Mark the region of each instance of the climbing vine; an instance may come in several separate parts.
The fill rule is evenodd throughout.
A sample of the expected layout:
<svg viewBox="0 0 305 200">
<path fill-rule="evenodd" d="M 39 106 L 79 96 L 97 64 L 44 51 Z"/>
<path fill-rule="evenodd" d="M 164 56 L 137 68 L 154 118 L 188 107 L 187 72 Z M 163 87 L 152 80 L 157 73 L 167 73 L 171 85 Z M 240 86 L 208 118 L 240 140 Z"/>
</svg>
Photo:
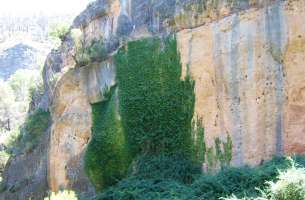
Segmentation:
<svg viewBox="0 0 305 200">
<path fill-rule="evenodd" d="M 209 166 L 216 166 L 220 161 L 221 165 L 230 163 L 231 153 L 231 142 L 222 143 L 219 139 L 215 139 L 215 147 L 207 148 L 204 139 L 204 131 L 202 119 L 193 120 L 195 99 L 194 90 L 194 81 L 191 80 L 188 65 L 186 78 L 182 78 L 182 67 L 175 37 L 171 36 L 164 39 L 155 37 L 129 42 L 119 50 L 114 59 L 117 71 L 117 87 L 110 89 L 106 96 L 106 100 L 92 105 L 93 124 L 92 129 L 92 139 L 88 146 L 85 158 L 85 166 L 87 174 L 98 190 L 114 184 L 126 175 L 128 170 L 130 176 L 145 178 L 162 178 L 178 180 L 184 182 L 191 182 L 192 178 L 189 174 L 189 171 L 200 172 L 200 163 L 207 162 Z"/>
<path fill-rule="evenodd" d="M 195 160 L 200 161 L 198 162 L 204 163 L 206 160 L 206 155 L 207 149 L 204 136 L 204 129 L 201 118 L 197 118 L 195 122 L 195 120 L 193 120 L 192 125 L 192 130 L 193 144 Z"/>
<path fill-rule="evenodd" d="M 129 42 L 127 46 L 119 51 L 115 58 L 116 63 L 119 88 L 120 112 L 121 110 L 123 128 L 125 132 L 128 143 L 128 147 L 132 155 L 145 154 L 176 153 L 181 153 L 189 156 L 192 150 L 192 137 L 191 133 L 194 104 L 194 84 L 188 75 L 185 80 L 181 80 L 181 69 L 180 56 L 177 49 L 177 43 L 175 38 L 170 37 L 162 41 L 158 38 L 152 38 Z"/>
<path fill-rule="evenodd" d="M 206 153 L 207 160 L 207 164 L 209 169 L 214 169 L 218 166 L 220 166 L 222 168 L 230 165 L 232 158 L 232 140 L 230 136 L 228 134 L 226 140 L 227 141 L 221 141 L 219 137 L 215 138 L 214 143 L 214 147 L 209 147 Z"/>
<path fill-rule="evenodd" d="M 85 169 L 89 177 L 97 189 L 97 190 L 101 190 L 106 187 L 114 184 L 126 175 L 127 170 L 129 163 L 129 158 L 125 143 L 125 137 L 122 128 L 120 119 L 117 108 L 117 88 L 112 88 L 106 95 L 106 100 L 92 105 L 93 126 L 92 127 L 92 138 L 88 146 L 85 157 Z"/>
</svg>

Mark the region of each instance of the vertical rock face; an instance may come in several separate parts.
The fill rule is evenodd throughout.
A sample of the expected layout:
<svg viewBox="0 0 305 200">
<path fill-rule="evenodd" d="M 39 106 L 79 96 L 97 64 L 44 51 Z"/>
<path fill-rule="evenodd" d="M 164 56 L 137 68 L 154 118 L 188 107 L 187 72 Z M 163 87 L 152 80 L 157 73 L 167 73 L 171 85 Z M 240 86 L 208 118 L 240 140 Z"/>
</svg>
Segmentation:
<svg viewBox="0 0 305 200">
<path fill-rule="evenodd" d="M 109 90 L 108 89 L 116 84 L 115 79 L 115 68 L 112 60 L 111 59 L 101 63 L 92 63 L 89 67 L 85 67 L 80 69 L 81 75 L 80 82 L 81 80 L 82 87 L 84 92 L 86 92 L 86 95 L 90 103 L 93 104 L 102 101 L 104 98 L 104 92 Z"/>
<path fill-rule="evenodd" d="M 79 77 L 79 71 L 72 69 L 66 73 L 57 84 L 54 96 L 53 108 L 51 109 L 53 122 L 50 139 L 49 164 L 49 185 L 51 190 L 55 191 L 66 188 L 74 189 L 77 191 L 88 193 L 92 192 L 88 181 L 83 172 L 83 162 L 82 158 L 84 153 L 85 147 L 90 137 L 91 119 L 91 108 L 86 95 L 81 88 Z"/>
<path fill-rule="evenodd" d="M 184 65 L 189 65 L 191 71 L 196 82 L 196 88 L 197 102 L 196 111 L 203 120 L 206 130 L 206 140 L 211 142 L 217 135 L 224 139 L 228 133 L 232 136 L 233 144 L 233 164 L 240 166 L 246 163 L 257 164 L 275 154 L 283 154 L 283 105 L 285 96 L 284 91 L 284 74 L 281 58 L 284 53 L 287 40 L 283 4 L 276 4 L 260 10 L 250 10 L 245 13 L 238 13 L 219 21 L 194 29 L 182 31 L 178 35 Z"/>
<path fill-rule="evenodd" d="M 91 133 L 91 104 L 103 100 L 103 92 L 115 84 L 115 67 L 110 59 L 120 45 L 112 45 L 113 39 L 120 41 L 124 39 L 134 40 L 149 36 L 176 32 L 184 74 L 188 67 L 195 84 L 196 105 L 194 117 L 202 118 L 205 129 L 205 140 L 208 146 L 213 146 L 216 137 L 225 140 L 229 134 L 233 142 L 233 165 L 238 166 L 246 164 L 256 165 L 276 154 L 304 153 L 305 115 L 305 72 L 304 68 L 305 58 L 305 4 L 302 0 L 290 1 L 263 1 L 259 0 L 245 1 L 212 1 L 188 0 L 155 0 L 99 0 L 75 19 L 73 28 L 79 28 L 83 33 L 86 44 L 95 39 L 103 38 L 107 45 L 108 60 L 79 68 L 74 67 L 75 63 L 72 58 L 73 50 L 73 41 L 67 39 L 59 50 L 50 56 L 44 70 L 47 100 L 45 104 L 51 104 L 53 120 L 49 157 L 49 183 L 52 190 L 70 188 L 90 193 L 92 188 L 83 172 L 82 158 Z M 56 76 L 60 79 L 52 86 L 51 78 Z"/>
<path fill-rule="evenodd" d="M 84 173 L 84 169 L 83 156 L 91 135 L 91 126 L 92 122 L 91 115 L 91 107 L 90 103 L 95 103 L 103 100 L 105 91 L 115 84 L 115 80 L 114 67 L 111 60 L 100 63 L 93 63 L 89 66 L 77 69 L 71 69 L 63 75 L 56 85 L 51 112 L 53 121 L 50 139 L 49 166 L 49 185 L 51 190 L 55 191 L 66 188 L 71 188 L 86 196 L 95 192 L 89 181 Z"/>
<path fill-rule="evenodd" d="M 286 6 L 286 19 L 288 23 L 288 27 L 287 36 L 288 40 L 285 54 L 282 56 L 284 69 L 286 75 L 285 80 L 285 88 L 286 96 L 284 108 L 284 144 L 284 151 L 289 154 L 294 153 L 305 153 L 305 143 L 304 139 L 305 135 L 305 87 L 305 70 L 304 66 L 305 58 L 305 27 L 301 25 L 305 20 L 305 2 L 300 0 L 297 4 L 292 2 Z"/>
<path fill-rule="evenodd" d="M 232 164 L 239 166 L 245 164 L 258 164 L 274 155 L 281 155 L 285 153 L 303 153 L 304 145 L 303 141 L 304 135 L 304 110 L 302 89 L 304 85 L 304 70 L 302 66 L 304 62 L 304 28 L 300 25 L 304 22 L 304 3 L 300 1 L 296 1 L 289 3 L 277 3 L 259 10 L 251 9 L 246 12 L 234 14 L 221 20 L 193 29 L 184 30 L 178 33 L 178 40 L 180 44 L 180 49 L 184 66 L 189 65 L 192 75 L 196 82 L 196 112 L 203 120 L 206 132 L 206 141 L 212 145 L 215 137 L 225 138 L 227 133 L 231 135 L 233 142 L 233 159 Z"/>
</svg>

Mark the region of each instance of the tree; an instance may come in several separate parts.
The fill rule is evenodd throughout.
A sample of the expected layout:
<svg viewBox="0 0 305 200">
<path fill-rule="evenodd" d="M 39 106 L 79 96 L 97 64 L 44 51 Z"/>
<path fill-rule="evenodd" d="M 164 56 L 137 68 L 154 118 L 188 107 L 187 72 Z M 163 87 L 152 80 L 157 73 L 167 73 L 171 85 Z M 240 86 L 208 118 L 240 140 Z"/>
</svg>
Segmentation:
<svg viewBox="0 0 305 200">
<path fill-rule="evenodd" d="M 29 98 L 29 88 L 34 87 L 37 81 L 39 81 L 39 79 L 40 75 L 39 70 L 19 69 L 11 76 L 9 80 L 9 84 L 13 90 L 15 94 L 16 101 L 21 102 L 28 102 Z"/>
<path fill-rule="evenodd" d="M 12 119 L 11 119 L 14 114 L 14 104 L 15 98 L 14 93 L 10 86 L 6 83 L 1 80 L 0 81 L 0 124 L 0 129 L 9 131 L 11 128 Z"/>
</svg>

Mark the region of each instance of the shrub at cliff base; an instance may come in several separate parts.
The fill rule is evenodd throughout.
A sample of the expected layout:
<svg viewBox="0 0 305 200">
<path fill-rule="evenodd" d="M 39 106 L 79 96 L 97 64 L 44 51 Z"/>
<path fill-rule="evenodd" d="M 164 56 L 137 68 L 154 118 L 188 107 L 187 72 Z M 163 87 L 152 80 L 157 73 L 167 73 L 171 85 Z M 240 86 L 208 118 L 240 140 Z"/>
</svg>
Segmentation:
<svg viewBox="0 0 305 200">
<path fill-rule="evenodd" d="M 110 189 L 102 194 L 92 199 L 95 200 L 162 200 L 189 200 L 193 199 L 194 195 L 194 191 L 188 186 L 172 180 L 152 179 L 145 179 L 129 178 L 119 183 L 115 188 Z"/>
<path fill-rule="evenodd" d="M 261 189 L 260 191 L 261 193 L 260 197 L 253 198 L 249 197 L 245 197 L 241 199 L 240 200 L 305 200 L 305 168 L 301 167 L 297 167 L 294 162 L 295 161 L 292 161 L 292 165 L 290 169 L 280 171 L 275 181 L 270 181 L 266 182 L 267 186 L 266 187 Z M 226 198 L 222 198 L 225 200 L 239 200 L 234 194 L 232 197 Z"/>
<path fill-rule="evenodd" d="M 215 174 L 206 174 L 198 175 L 197 171 L 193 172 L 194 179 L 191 183 L 182 181 L 174 176 L 162 175 L 158 178 L 157 176 L 151 176 L 148 171 L 144 174 L 140 172 L 141 176 L 134 175 L 120 182 L 115 186 L 110 188 L 103 193 L 91 199 L 94 200 L 144 200 L 148 199 L 161 200 L 169 200 L 173 199 L 180 200 L 218 200 L 223 197 L 228 197 L 235 193 L 236 199 L 247 196 L 246 200 L 254 199 L 257 200 L 289 200 L 304 200 L 304 198 L 293 198 L 290 196 L 287 198 L 272 197 L 264 199 L 261 196 L 261 192 L 256 188 L 264 189 L 270 185 L 270 181 L 282 185 L 289 186 L 289 187 L 279 187 L 286 189 L 273 194 L 284 194 L 299 195 L 294 192 L 299 190 L 293 189 L 291 190 L 288 182 L 284 184 L 276 180 L 286 179 L 289 180 L 296 177 L 295 174 L 299 177 L 304 177 L 305 173 L 303 169 L 296 168 L 298 169 L 291 168 L 291 162 L 284 158 L 274 158 L 274 159 L 260 166 L 253 168 L 248 167 L 236 168 L 226 168 Z M 299 166 L 305 166 L 305 157 L 296 156 L 294 159 Z M 299 173 L 290 173 L 291 170 L 296 171 Z M 283 173 L 286 169 L 289 169 L 287 173 Z M 300 188 L 304 191 L 304 186 Z M 285 190 L 291 191 L 287 193 Z"/>
<path fill-rule="evenodd" d="M 172 180 L 184 184 L 191 184 L 195 179 L 195 178 L 201 174 L 201 165 L 198 163 L 185 158 L 180 155 L 172 155 L 163 154 L 156 156 L 139 156 L 133 164 L 133 168 L 129 174 L 129 176 L 140 179 L 153 179 Z"/>
</svg>

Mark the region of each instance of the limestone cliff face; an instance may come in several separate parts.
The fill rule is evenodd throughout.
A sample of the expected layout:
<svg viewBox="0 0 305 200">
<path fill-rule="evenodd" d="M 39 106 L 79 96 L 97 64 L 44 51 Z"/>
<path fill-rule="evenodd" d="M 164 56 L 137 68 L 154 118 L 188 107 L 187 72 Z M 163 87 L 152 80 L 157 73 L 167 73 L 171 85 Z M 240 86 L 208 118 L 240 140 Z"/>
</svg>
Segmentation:
<svg viewBox="0 0 305 200">
<path fill-rule="evenodd" d="M 223 140 L 230 134 L 233 142 L 233 156 L 232 165 L 239 166 L 246 164 L 256 165 L 274 155 L 304 153 L 305 142 L 305 68 L 305 4 L 303 0 L 287 1 L 271 1 L 256 0 L 248 1 L 154 0 L 98 0 L 87 8 L 74 22 L 73 27 L 81 30 L 86 44 L 95 39 L 103 38 L 108 55 L 106 60 L 81 67 L 76 67 L 72 56 L 75 51 L 72 39 L 69 35 L 60 49 L 51 53 L 44 68 L 45 92 L 44 101 L 46 106 L 51 106 L 53 122 L 50 138 L 49 166 L 48 173 L 50 190 L 57 190 L 61 188 L 72 188 L 76 190 L 89 193 L 93 190 L 83 172 L 83 153 L 90 138 L 91 116 L 90 104 L 103 100 L 103 91 L 115 84 L 115 67 L 111 59 L 122 42 L 155 35 L 163 35 L 176 32 L 184 73 L 188 65 L 192 77 L 195 81 L 195 92 L 196 98 L 195 115 L 203 120 L 205 131 L 205 140 L 208 146 L 213 146 L 216 136 Z"/>
<path fill-rule="evenodd" d="M 113 70 L 113 66 L 110 60 L 102 63 L 94 63 L 87 67 L 74 69 L 70 69 L 64 73 L 56 85 L 53 96 L 53 100 L 51 108 L 53 122 L 50 141 L 49 164 L 49 185 L 52 190 L 58 190 L 64 188 L 71 188 L 86 195 L 94 194 L 94 190 L 84 172 L 84 168 L 83 157 L 86 145 L 87 145 L 91 135 L 91 124 L 92 124 L 90 103 L 95 103 L 103 100 L 103 92 L 107 88 L 115 84 L 115 75 Z"/>
<path fill-rule="evenodd" d="M 81 88 L 78 71 L 71 70 L 71 71 L 66 72 L 57 84 L 54 95 L 54 100 L 52 110 L 51 108 L 53 123 L 51 133 L 49 157 L 49 186 L 55 190 L 58 190 L 62 188 L 76 188 L 80 191 L 90 192 L 90 185 L 83 173 L 83 163 L 81 158 L 83 154 L 85 145 L 88 141 L 90 136 L 91 118 L 90 119 L 91 109 L 89 102 L 87 100 L 86 95 Z"/>
<path fill-rule="evenodd" d="M 224 139 L 226 134 L 231 134 L 233 141 L 233 165 L 251 164 L 257 164 L 273 155 L 278 155 L 294 153 L 304 153 L 304 145 L 303 141 L 304 135 L 304 109 L 302 88 L 304 87 L 304 38 L 305 34 L 303 26 L 305 5 L 303 1 L 293 1 L 289 2 L 280 2 L 261 9 L 250 9 L 244 12 L 237 13 L 218 21 L 193 29 L 184 30 L 178 33 L 178 41 L 180 41 L 180 49 L 184 66 L 189 65 L 192 75 L 196 82 L 196 111 L 198 115 L 203 117 L 203 122 L 206 129 L 206 141 L 211 142 L 216 135 Z"/>
</svg>

